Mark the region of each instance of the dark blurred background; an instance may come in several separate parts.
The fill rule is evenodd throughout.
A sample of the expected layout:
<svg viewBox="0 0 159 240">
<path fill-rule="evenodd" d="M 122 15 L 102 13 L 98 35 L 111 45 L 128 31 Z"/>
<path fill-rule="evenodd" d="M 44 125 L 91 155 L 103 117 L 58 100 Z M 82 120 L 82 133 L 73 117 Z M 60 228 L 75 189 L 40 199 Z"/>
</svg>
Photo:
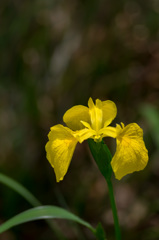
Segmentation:
<svg viewBox="0 0 159 240">
<path fill-rule="evenodd" d="M 144 139 L 149 152 L 149 162 L 145 170 L 123 178 L 121 181 L 113 180 L 114 188 L 122 232 L 123 239 L 159 240 L 159 234 L 159 96 L 159 0 L 106 1 L 102 0 L 15 0 L 0 0 L 0 166 L 1 172 L 13 178 L 25 186 L 45 205 L 55 205 L 63 207 L 75 213 L 95 226 L 99 221 L 103 224 L 109 240 L 114 240 L 114 229 L 106 183 L 89 154 L 87 143 L 77 145 L 69 170 L 62 182 L 56 184 L 54 172 L 45 157 L 45 146 L 50 127 L 58 123 L 62 123 L 62 118 L 65 111 L 74 105 L 79 104 L 86 105 L 90 96 L 94 99 L 98 98 L 102 100 L 110 99 L 116 103 L 118 110 L 118 114 L 113 124 L 123 122 L 127 124 L 135 121 L 144 129 Z M 38 221 L 18 226 L 1 235 L 1 240 L 36 240 L 65 239 L 55 235 L 44 221 Z M 0 222 L 5 221 L 18 213 L 32 207 L 21 196 L 1 184 L 0 189 Z M 55 222 L 59 230 L 66 239 L 94 239 L 92 235 L 87 229 L 69 222 L 59 220 Z M 115 149 L 115 140 L 106 140 L 113 155 Z"/>
</svg>

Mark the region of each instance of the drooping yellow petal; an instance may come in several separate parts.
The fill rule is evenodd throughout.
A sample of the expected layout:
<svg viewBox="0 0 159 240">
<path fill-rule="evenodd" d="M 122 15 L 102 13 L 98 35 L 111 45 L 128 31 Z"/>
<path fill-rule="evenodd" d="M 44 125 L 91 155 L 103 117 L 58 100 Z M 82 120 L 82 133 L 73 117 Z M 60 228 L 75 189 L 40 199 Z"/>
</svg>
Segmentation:
<svg viewBox="0 0 159 240">
<path fill-rule="evenodd" d="M 59 124 L 52 127 L 51 130 L 48 135 L 49 140 L 46 145 L 47 158 L 50 163 L 54 169 L 56 176 L 56 178 L 57 182 L 64 179 L 63 178 L 67 171 L 75 149 L 77 143 L 77 139 L 72 135 L 72 131 L 70 129 Z"/>
<path fill-rule="evenodd" d="M 145 146 L 143 139 L 143 130 L 135 123 L 133 123 L 126 126 L 126 127 L 122 129 L 122 128 L 118 126 L 117 147 L 116 152 L 111 162 L 112 168 L 114 172 L 117 179 L 119 180 L 124 176 L 135 171 L 139 171 L 143 169 L 144 169 L 147 164 L 148 160 L 148 152 Z"/>
<path fill-rule="evenodd" d="M 70 129 L 75 130 L 79 130 L 84 128 L 83 124 L 80 122 L 83 121 L 90 123 L 90 118 L 89 111 L 88 107 L 80 105 L 76 105 L 78 106 L 75 106 L 66 111 L 66 112 L 63 117 L 63 120 Z"/>
</svg>

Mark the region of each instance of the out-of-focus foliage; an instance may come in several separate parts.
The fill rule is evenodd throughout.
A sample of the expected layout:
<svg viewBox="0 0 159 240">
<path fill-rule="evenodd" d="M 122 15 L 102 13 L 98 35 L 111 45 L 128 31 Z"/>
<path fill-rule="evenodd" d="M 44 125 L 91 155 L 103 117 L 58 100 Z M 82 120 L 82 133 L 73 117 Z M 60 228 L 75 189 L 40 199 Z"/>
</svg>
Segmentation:
<svg viewBox="0 0 159 240">
<path fill-rule="evenodd" d="M 47 135 L 51 126 L 62 122 L 62 117 L 65 111 L 75 104 L 87 105 L 88 97 L 113 100 L 116 104 L 118 109 L 117 123 L 121 121 L 125 123 L 136 122 L 144 129 L 144 136 L 150 158 L 149 163 L 145 170 L 114 182 L 117 203 L 124 239 L 155 240 L 159 239 L 159 149 L 158 141 L 159 91 L 159 0 L 114 1 L 94 0 L 22 0 L 0 0 L 0 60 L 0 163 L 1 172 L 5 173 L 20 182 L 33 192 L 37 198 L 45 204 L 55 204 L 70 209 L 84 219 L 96 225 L 100 220 L 105 228 L 110 240 L 114 237 L 113 223 L 105 181 L 88 153 L 87 144 L 77 146 L 70 168 L 63 182 L 57 184 L 52 170 L 45 156 L 45 145 L 47 141 Z M 31 239 L 55 239 L 53 234 L 44 222 L 26 224 L 5 233 L 1 238 L 6 240 Z M 6 220 L 13 215 L 30 207 L 24 200 L 5 187 L 1 185 L 0 198 L 0 221 Z M 73 226 L 64 221 L 59 223 L 67 239 L 92 239 L 86 229 Z M 107 141 L 113 155 L 115 150 L 113 142 Z"/>
</svg>

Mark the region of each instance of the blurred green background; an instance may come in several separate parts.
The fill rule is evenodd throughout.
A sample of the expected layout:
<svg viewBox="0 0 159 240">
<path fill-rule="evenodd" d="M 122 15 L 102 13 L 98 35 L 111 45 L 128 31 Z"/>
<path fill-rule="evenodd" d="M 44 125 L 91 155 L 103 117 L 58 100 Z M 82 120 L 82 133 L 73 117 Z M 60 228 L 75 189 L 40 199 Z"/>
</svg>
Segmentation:
<svg viewBox="0 0 159 240">
<path fill-rule="evenodd" d="M 61 206 L 72 211 L 95 226 L 100 221 L 106 230 L 109 240 L 114 239 L 114 229 L 106 183 L 89 154 L 87 143 L 78 144 L 68 172 L 62 182 L 56 184 L 54 172 L 45 157 L 45 146 L 50 127 L 58 123 L 62 123 L 62 118 L 65 111 L 74 105 L 79 104 L 86 105 L 90 96 L 94 99 L 98 98 L 102 100 L 110 99 L 117 104 L 118 114 L 113 124 L 123 122 L 127 124 L 135 121 L 144 129 L 144 139 L 149 152 L 150 160 L 145 170 L 125 177 L 120 181 L 114 180 L 114 188 L 122 232 L 123 239 L 158 240 L 159 236 L 159 100 L 159 0 L 108 1 L 98 0 L 1 0 L 0 5 L 0 159 L 0 166 L 1 172 L 15 179 L 26 187 L 44 204 Z M 58 239 L 44 221 L 36 221 L 13 228 L 0 236 L 1 240 L 26 240 L 31 239 L 45 240 Z M 5 221 L 18 213 L 32 207 L 25 200 L 16 193 L 1 184 L 0 189 L 0 222 Z M 92 235 L 87 229 L 59 219 L 56 223 L 66 239 L 94 239 Z M 106 139 L 113 155 L 115 149 L 115 140 Z"/>
</svg>

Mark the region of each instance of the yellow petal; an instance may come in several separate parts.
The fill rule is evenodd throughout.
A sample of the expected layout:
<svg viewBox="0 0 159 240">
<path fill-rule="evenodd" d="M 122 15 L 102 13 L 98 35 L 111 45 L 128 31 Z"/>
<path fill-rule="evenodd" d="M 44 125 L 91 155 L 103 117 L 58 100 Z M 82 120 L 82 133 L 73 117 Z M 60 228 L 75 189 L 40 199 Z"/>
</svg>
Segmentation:
<svg viewBox="0 0 159 240">
<path fill-rule="evenodd" d="M 77 139 L 72 135 L 72 131 L 68 128 L 61 125 L 56 125 L 52 127 L 51 130 L 48 135 L 49 140 L 46 145 L 47 158 L 50 163 L 54 169 L 56 176 L 56 181 L 58 182 L 63 179 L 67 171 L 75 149 L 77 143 Z"/>
<path fill-rule="evenodd" d="M 75 106 L 66 111 L 66 112 L 63 117 L 63 120 L 70 129 L 75 130 L 79 130 L 84 128 L 83 124 L 80 122 L 83 121 L 90 123 L 90 120 L 89 111 L 88 107 L 80 105 L 76 105 L 78 106 Z"/>
<path fill-rule="evenodd" d="M 92 136 L 96 136 L 96 134 L 95 130 L 86 128 L 84 129 L 82 129 L 78 131 L 75 131 L 73 134 L 76 139 L 81 143 L 85 140 L 89 138 L 95 138 Z"/>
<path fill-rule="evenodd" d="M 116 116 L 117 112 L 117 109 L 115 103 L 109 100 L 105 101 L 102 101 L 98 99 L 96 101 L 96 106 L 93 102 L 92 98 L 90 98 L 88 102 L 89 112 L 90 113 L 91 125 L 94 130 L 99 131 L 101 128 L 106 127 L 109 125 Z"/>
<path fill-rule="evenodd" d="M 101 135 L 103 136 L 101 137 L 109 137 L 116 138 L 117 136 L 117 131 L 115 127 L 108 127 L 110 126 L 100 129 L 98 133 Z"/>
<path fill-rule="evenodd" d="M 135 123 L 133 123 L 128 125 L 124 128 L 119 131 L 119 135 L 117 137 L 117 147 L 116 152 L 111 162 L 112 168 L 115 174 L 116 178 L 120 180 L 122 177 L 126 175 L 135 171 L 139 171 L 143 169 L 144 169 L 147 164 L 148 160 L 148 152 L 145 146 L 143 139 L 143 132 L 141 128 Z"/>
<path fill-rule="evenodd" d="M 90 117 L 91 121 L 91 125 L 92 129 L 95 129 L 93 130 L 97 131 L 102 128 L 103 113 L 102 112 L 102 100 L 101 102 L 98 98 L 96 101 L 96 105 L 94 105 L 92 98 L 89 98 L 88 104 Z"/>
<path fill-rule="evenodd" d="M 108 126 L 113 120 L 116 117 L 117 113 L 117 109 L 115 103 L 113 101 L 107 100 L 108 101 L 103 101 L 102 104 L 103 120 L 103 123 L 104 127 Z"/>
</svg>

